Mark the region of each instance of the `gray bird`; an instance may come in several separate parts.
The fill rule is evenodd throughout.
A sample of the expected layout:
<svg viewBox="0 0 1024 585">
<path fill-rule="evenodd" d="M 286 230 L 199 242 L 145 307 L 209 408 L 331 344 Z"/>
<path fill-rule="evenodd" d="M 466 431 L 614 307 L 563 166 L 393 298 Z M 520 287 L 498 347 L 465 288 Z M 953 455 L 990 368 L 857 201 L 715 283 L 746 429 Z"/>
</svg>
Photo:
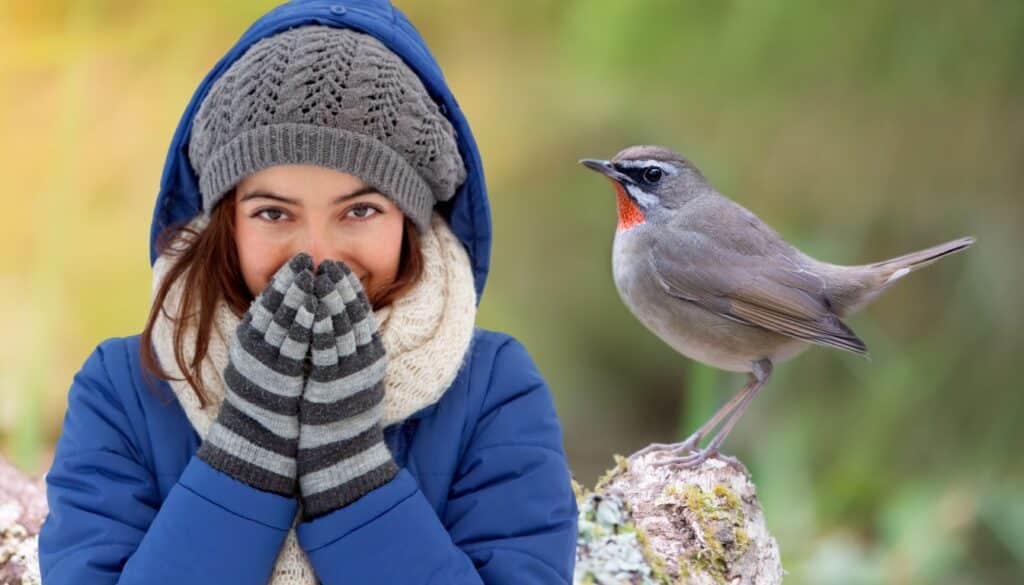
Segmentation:
<svg viewBox="0 0 1024 585">
<path fill-rule="evenodd" d="M 750 211 L 717 192 L 693 163 L 670 149 L 657 146 L 633 146 L 620 151 L 611 161 L 584 159 L 579 162 L 611 179 L 617 193 L 618 223 L 613 246 L 613 277 L 621 298 L 638 320 L 676 351 L 688 357 L 723 370 L 748 373 L 748 383 L 690 437 L 678 444 L 654 444 L 638 452 L 635 457 L 657 449 L 685 455 L 664 459 L 662 463 L 693 467 L 718 454 L 721 444 L 768 379 L 775 365 L 796 355 L 814 343 L 866 355 L 866 345 L 841 319 L 852 315 L 908 273 L 970 246 L 975 239 L 966 237 L 881 262 L 856 266 L 842 266 L 819 261 L 796 249 Z M 724 424 L 703 449 L 697 450 L 700 441 L 725 420 Z"/>
</svg>

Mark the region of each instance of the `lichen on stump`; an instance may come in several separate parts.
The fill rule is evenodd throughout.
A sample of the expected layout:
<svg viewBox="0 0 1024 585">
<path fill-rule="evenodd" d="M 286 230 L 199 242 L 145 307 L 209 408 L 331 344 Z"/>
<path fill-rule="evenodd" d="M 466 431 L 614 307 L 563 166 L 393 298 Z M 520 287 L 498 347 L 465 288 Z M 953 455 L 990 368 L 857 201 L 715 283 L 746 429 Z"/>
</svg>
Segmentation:
<svg viewBox="0 0 1024 585">
<path fill-rule="evenodd" d="M 38 562 L 38 533 L 47 512 L 44 484 L 41 480 L 33 480 L 0 457 L 0 584 L 25 585 L 38 585 L 41 581 Z"/>
<path fill-rule="evenodd" d="M 775 585 L 782 582 L 783 573 L 777 543 L 767 530 L 754 486 L 746 470 L 713 457 L 695 469 L 651 465 L 665 456 L 655 452 L 629 462 L 623 457 L 616 457 L 616 466 L 597 482 L 594 491 L 577 490 L 580 513 L 580 534 L 577 548 L 576 583 L 609 584 Z"/>
</svg>

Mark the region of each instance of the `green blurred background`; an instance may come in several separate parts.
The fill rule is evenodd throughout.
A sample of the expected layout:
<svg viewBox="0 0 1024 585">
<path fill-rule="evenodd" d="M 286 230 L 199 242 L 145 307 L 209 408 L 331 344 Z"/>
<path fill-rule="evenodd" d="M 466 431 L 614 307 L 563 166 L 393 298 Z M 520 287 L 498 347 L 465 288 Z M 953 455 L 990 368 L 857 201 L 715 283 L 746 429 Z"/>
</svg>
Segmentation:
<svg viewBox="0 0 1024 585">
<path fill-rule="evenodd" d="M 575 162 L 582 157 L 608 158 L 630 143 L 665 144 L 689 155 L 719 189 L 754 211 L 795 244 L 820 259 L 846 264 L 875 261 L 967 234 L 979 238 L 974 248 L 907 278 L 850 323 L 872 349 L 872 361 L 818 347 L 783 365 L 724 446 L 750 467 L 792 583 L 1002 584 L 1024 582 L 1024 392 L 1013 361 L 1021 358 L 1024 145 L 1024 1 L 863 1 L 540 1 L 406 0 L 398 2 L 430 44 L 473 126 L 486 169 L 495 224 L 493 267 L 478 324 L 512 333 L 528 346 L 555 394 L 573 472 L 590 485 L 617 453 L 627 454 L 652 441 L 677 440 L 692 430 L 744 381 L 680 358 L 638 324 L 619 301 L 609 269 L 615 214 L 611 187 Z M 166 150 L 182 110 L 204 75 L 252 21 L 276 4 L 268 1 L 0 1 L 0 175 L 5 193 L 0 231 L 0 446 L 4 455 L 29 473 L 45 473 L 60 430 L 69 382 L 98 341 L 141 332 L 150 299 L 149 225 Z"/>
</svg>

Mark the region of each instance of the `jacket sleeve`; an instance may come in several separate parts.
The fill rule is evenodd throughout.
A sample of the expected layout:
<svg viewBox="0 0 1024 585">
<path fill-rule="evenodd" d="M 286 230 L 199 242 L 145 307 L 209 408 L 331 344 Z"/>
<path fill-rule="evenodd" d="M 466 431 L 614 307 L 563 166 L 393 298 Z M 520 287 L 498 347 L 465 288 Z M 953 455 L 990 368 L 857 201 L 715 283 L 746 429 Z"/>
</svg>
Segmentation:
<svg viewBox="0 0 1024 585">
<path fill-rule="evenodd" d="M 137 391 L 122 367 L 127 368 L 126 352 L 116 340 L 99 345 L 72 381 L 63 428 L 46 481 L 49 512 L 39 534 L 39 562 L 44 585 L 136 583 L 265 583 L 296 512 L 297 502 L 238 483 L 193 457 L 163 502 L 140 441 L 161 441 L 162 437 L 140 437 L 132 423 L 143 429 L 142 414 L 125 393 Z M 124 380 L 119 388 L 111 380 Z"/>
<path fill-rule="evenodd" d="M 403 469 L 395 479 L 348 506 L 316 520 L 298 525 L 298 537 L 323 585 L 357 583 L 532 584 L 571 583 L 574 564 L 577 509 L 563 447 L 561 429 L 548 388 L 524 348 L 510 338 L 497 351 L 493 369 L 482 377 L 488 388 L 475 420 L 467 422 L 467 439 L 442 517 L 437 516 L 411 475 Z"/>
</svg>

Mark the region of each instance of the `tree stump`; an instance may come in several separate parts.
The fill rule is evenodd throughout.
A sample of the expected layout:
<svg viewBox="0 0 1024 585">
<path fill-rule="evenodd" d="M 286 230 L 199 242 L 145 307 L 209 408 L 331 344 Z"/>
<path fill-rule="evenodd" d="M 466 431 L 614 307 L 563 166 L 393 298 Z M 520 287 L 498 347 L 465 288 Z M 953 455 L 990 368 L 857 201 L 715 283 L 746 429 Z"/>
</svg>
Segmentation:
<svg viewBox="0 0 1024 585">
<path fill-rule="evenodd" d="M 693 470 L 654 464 L 667 455 L 654 452 L 631 461 L 616 455 L 617 465 L 599 480 L 593 491 L 585 491 L 576 486 L 580 511 L 575 576 L 575 584 L 609 585 L 614 584 L 649 585 L 685 584 L 692 585 L 778 585 L 784 576 L 776 541 L 768 532 L 749 472 L 737 461 L 712 458 Z"/>
<path fill-rule="evenodd" d="M 47 512 L 44 483 L 42 479 L 34 481 L 0 457 L 0 585 L 39 585 L 41 581 L 38 562 L 38 533 Z"/>
</svg>

